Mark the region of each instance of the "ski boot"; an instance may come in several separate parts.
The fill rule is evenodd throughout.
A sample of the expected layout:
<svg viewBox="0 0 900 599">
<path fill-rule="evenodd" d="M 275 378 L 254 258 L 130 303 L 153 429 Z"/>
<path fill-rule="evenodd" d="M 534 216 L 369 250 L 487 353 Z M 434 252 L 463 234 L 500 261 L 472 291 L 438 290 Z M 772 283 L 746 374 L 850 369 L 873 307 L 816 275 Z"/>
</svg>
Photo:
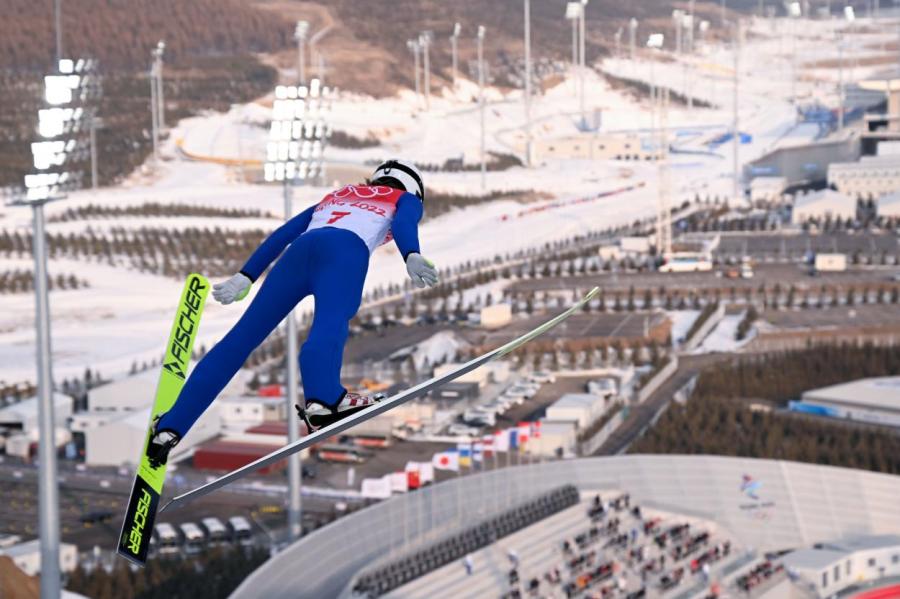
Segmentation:
<svg viewBox="0 0 900 599">
<path fill-rule="evenodd" d="M 151 431 L 151 437 L 147 447 L 146 455 L 150 465 L 154 469 L 166 464 L 168 457 L 170 451 L 178 444 L 181 439 L 180 435 L 171 429 L 166 429 L 158 430 L 158 425 L 162 415 L 158 415 L 154 420 Z"/>
<path fill-rule="evenodd" d="M 329 406 L 315 399 L 307 399 L 303 408 L 299 403 L 295 406 L 299 417 L 306 424 L 309 434 L 345 418 L 355 413 L 372 406 L 386 397 L 383 393 L 379 393 L 369 396 L 345 391 L 335 406 Z"/>
</svg>

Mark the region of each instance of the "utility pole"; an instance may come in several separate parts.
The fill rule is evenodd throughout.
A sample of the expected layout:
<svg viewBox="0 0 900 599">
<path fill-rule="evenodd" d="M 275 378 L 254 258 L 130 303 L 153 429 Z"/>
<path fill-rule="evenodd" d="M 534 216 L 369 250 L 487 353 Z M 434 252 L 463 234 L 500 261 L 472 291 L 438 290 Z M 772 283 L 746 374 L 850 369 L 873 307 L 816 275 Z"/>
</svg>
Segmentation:
<svg viewBox="0 0 900 599">
<path fill-rule="evenodd" d="M 589 0 L 581 0 L 582 5 L 580 15 L 580 98 L 581 126 L 585 131 L 587 127 L 585 101 L 585 82 L 586 56 L 585 47 L 586 25 L 586 7 Z"/>
<path fill-rule="evenodd" d="M 62 31 L 61 6 L 62 0 L 54 0 L 54 11 L 56 54 L 55 52 L 56 64 L 62 59 L 63 52 Z"/>
<path fill-rule="evenodd" d="M 159 164 L 159 134 L 157 81 L 156 72 L 157 64 L 155 59 L 151 62 L 150 77 L 150 81 L 151 97 L 150 101 L 151 115 L 151 131 L 154 168 L 158 168 Z"/>
<path fill-rule="evenodd" d="M 739 148 L 740 142 L 739 119 L 739 110 L 740 56 L 742 45 L 742 38 L 743 34 L 740 20 L 738 19 L 735 24 L 734 54 L 733 109 L 733 124 L 732 128 L 733 140 L 733 194 L 734 208 L 740 205 L 739 200 L 743 200 L 740 190 Z"/>
<path fill-rule="evenodd" d="M 636 37 L 638 25 L 637 19 L 631 18 L 629 22 L 629 57 L 631 60 L 635 60 L 636 44 Z"/>
<path fill-rule="evenodd" d="M 95 116 L 91 116 L 89 123 L 90 147 L 91 171 L 91 185 L 93 190 L 98 189 L 98 159 L 96 131 L 103 126 L 102 120 Z"/>
<path fill-rule="evenodd" d="M 484 93 L 485 77 L 483 47 L 485 32 L 485 26 L 479 26 L 477 30 L 477 48 L 479 93 L 480 123 L 481 182 L 481 187 L 483 194 L 486 190 L 486 159 L 485 136 L 485 97 Z"/>
<path fill-rule="evenodd" d="M 452 52 L 452 84 L 455 90 L 457 81 L 458 71 L 458 40 L 462 26 L 457 22 L 454 26 L 452 35 L 450 37 Z"/>
<path fill-rule="evenodd" d="M 165 42 L 160 40 L 157 45 L 154 55 L 156 63 L 157 92 L 158 112 L 158 131 L 160 134 L 165 127 L 165 108 L 163 84 L 163 57 L 165 49 Z"/>
<path fill-rule="evenodd" d="M 309 29 L 309 22 L 301 20 L 297 22 L 294 37 L 298 45 L 298 81 L 299 85 L 306 85 L 305 64 L 305 52 L 306 40 Z"/>
<path fill-rule="evenodd" d="M 425 106 L 426 110 L 430 110 L 430 55 L 429 51 L 432 38 L 432 34 L 429 30 L 421 34 L 419 39 L 424 53 L 424 65 L 423 81 L 425 97 Z"/>
<path fill-rule="evenodd" d="M 295 314 L 295 310 L 290 310 L 286 320 L 286 372 L 286 400 L 288 412 L 288 440 L 291 444 L 299 439 L 299 423 L 297 418 L 292 418 L 293 404 L 299 401 L 299 369 L 297 343 L 297 328 Z M 302 534 L 302 511 L 301 496 L 302 468 L 299 452 L 288 458 L 288 536 L 290 541 L 298 539 Z M 289 221 L 293 216 L 293 209 L 291 181 L 285 178 L 283 189 L 285 216 L 285 221 Z"/>
<path fill-rule="evenodd" d="M 843 37 L 839 31 L 837 34 L 837 41 L 839 62 L 838 69 L 839 78 L 838 85 L 839 102 L 838 125 L 838 130 L 842 130 L 844 126 L 845 98 L 843 71 L 843 45 L 844 47 Z"/>
<path fill-rule="evenodd" d="M 526 161 L 526 166 L 531 167 L 532 163 L 531 115 L 531 93 L 532 75 L 531 52 L 530 19 L 530 0 L 524 0 L 524 40 L 525 52 L 524 97 L 525 119 L 525 131 L 526 145 L 525 149 Z"/>
</svg>

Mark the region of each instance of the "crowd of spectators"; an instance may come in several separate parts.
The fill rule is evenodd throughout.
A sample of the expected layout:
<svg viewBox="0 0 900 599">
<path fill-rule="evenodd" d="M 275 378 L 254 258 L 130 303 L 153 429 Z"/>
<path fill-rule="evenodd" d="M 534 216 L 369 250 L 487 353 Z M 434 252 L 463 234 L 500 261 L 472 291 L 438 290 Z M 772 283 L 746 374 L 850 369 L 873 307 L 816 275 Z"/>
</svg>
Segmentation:
<svg viewBox="0 0 900 599">
<path fill-rule="evenodd" d="M 746 573 L 737 578 L 736 583 L 739 589 L 745 592 L 749 592 L 774 576 L 783 572 L 784 568 L 783 564 L 775 564 L 767 559 L 752 568 Z"/>
<path fill-rule="evenodd" d="M 645 516 L 640 506 L 632 504 L 628 493 L 605 498 L 598 494 L 589 503 L 586 514 L 590 523 L 585 529 L 559 542 L 559 558 L 543 571 L 521 583 L 518 568 L 510 579 L 510 589 L 501 599 L 557 597 L 595 599 L 615 598 L 636 599 L 644 596 L 653 588 L 663 593 L 676 588 L 688 579 L 711 584 L 710 598 L 718 596 L 718 585 L 711 580 L 711 565 L 731 554 L 731 543 L 726 540 L 713 544 L 711 533 L 687 522 L 668 523 L 660 516 Z"/>
<path fill-rule="evenodd" d="M 433 544 L 428 547 L 363 574 L 355 582 L 353 589 L 355 595 L 370 598 L 378 597 L 390 591 L 453 561 L 462 559 L 467 572 L 472 573 L 472 564 L 469 554 L 523 528 L 577 504 L 580 498 L 578 491 L 573 485 L 567 485 L 545 494 Z M 519 585 L 518 556 L 513 550 L 508 555 L 513 567 L 509 574 L 510 585 Z"/>
</svg>

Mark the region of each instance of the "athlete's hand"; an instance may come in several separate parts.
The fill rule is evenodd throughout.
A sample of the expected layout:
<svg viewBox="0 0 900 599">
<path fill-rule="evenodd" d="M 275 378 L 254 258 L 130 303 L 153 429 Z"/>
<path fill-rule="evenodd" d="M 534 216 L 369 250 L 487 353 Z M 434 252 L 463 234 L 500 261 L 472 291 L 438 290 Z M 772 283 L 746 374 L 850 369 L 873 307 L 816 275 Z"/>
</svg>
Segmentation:
<svg viewBox="0 0 900 599">
<path fill-rule="evenodd" d="M 411 253 L 407 258 L 406 263 L 408 273 L 414 285 L 419 288 L 423 288 L 426 286 L 434 286 L 438 281 L 438 273 L 433 263 L 418 253 Z"/>
<path fill-rule="evenodd" d="M 249 292 L 252 282 L 248 277 L 239 272 L 226 281 L 213 285 L 213 297 L 222 304 L 226 305 L 244 298 Z"/>
</svg>

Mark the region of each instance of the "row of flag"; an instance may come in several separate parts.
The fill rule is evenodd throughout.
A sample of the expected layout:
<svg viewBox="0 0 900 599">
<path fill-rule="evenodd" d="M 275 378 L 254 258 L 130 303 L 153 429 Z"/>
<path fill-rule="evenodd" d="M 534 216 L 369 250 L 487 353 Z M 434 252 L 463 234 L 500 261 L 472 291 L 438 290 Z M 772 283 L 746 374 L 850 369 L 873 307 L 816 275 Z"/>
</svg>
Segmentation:
<svg viewBox="0 0 900 599">
<path fill-rule="evenodd" d="M 435 470 L 449 470 L 459 472 L 461 467 L 471 467 L 500 452 L 524 451 L 529 440 L 540 438 L 540 422 L 521 422 L 515 427 L 501 430 L 484 436 L 481 439 L 458 443 L 457 448 L 433 454 L 431 462 L 408 462 L 403 472 L 394 472 L 378 478 L 367 478 L 362 480 L 361 497 L 375 499 L 388 499 L 395 493 L 405 493 L 433 482 Z"/>
<path fill-rule="evenodd" d="M 540 438 L 540 421 L 536 422 L 520 422 L 516 427 L 500 430 L 492 434 L 485 435 L 479 440 L 475 440 L 459 443 L 456 449 L 448 450 L 435 454 L 432 459 L 432 464 L 435 469 L 457 471 L 462 467 L 470 467 L 499 452 L 525 451 L 529 439 L 535 439 Z"/>
</svg>

